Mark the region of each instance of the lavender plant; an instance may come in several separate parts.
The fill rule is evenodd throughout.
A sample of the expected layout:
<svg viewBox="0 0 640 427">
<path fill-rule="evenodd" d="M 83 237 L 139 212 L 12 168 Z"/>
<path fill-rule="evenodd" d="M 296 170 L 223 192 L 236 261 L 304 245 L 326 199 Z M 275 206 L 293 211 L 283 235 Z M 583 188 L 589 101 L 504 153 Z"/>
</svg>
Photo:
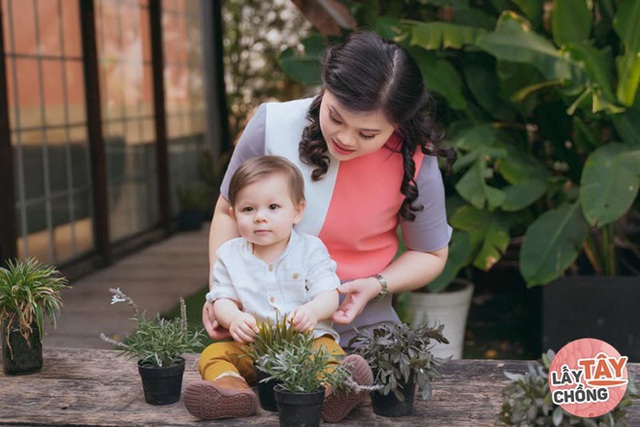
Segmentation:
<svg viewBox="0 0 640 427">
<path fill-rule="evenodd" d="M 137 322 L 137 329 L 123 342 L 107 337 L 103 332 L 100 336 L 103 340 L 115 346 L 115 349 L 121 351 L 124 356 L 133 359 L 138 359 L 141 365 L 161 367 L 182 363 L 182 354 L 190 352 L 195 352 L 204 347 L 202 341 L 205 336 L 204 329 L 201 328 L 193 331 L 189 331 L 187 320 L 185 301 L 180 297 L 180 308 L 181 314 L 179 318 L 171 319 L 162 318 L 159 314 L 150 319 L 146 318 L 145 313 L 141 312 L 132 299 L 119 289 L 110 288 L 110 292 L 113 294 L 111 304 L 126 302 L 132 309 L 134 313 L 133 319 Z"/>
</svg>

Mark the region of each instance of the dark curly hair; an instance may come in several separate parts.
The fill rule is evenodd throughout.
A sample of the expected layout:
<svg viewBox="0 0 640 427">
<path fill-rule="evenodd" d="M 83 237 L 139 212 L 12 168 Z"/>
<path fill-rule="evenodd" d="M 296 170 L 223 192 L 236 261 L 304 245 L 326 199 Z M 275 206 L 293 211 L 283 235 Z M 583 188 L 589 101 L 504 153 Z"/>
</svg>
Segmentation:
<svg viewBox="0 0 640 427">
<path fill-rule="evenodd" d="M 433 100 L 425 88 L 423 77 L 418 65 L 405 49 L 369 31 L 358 31 L 351 34 L 342 44 L 328 48 L 323 59 L 322 75 L 323 89 L 312 102 L 307 113 L 307 118 L 310 124 L 304 129 L 299 147 L 299 154 L 302 162 L 315 167 L 312 173 L 312 180 L 319 180 L 327 173 L 330 159 L 327 153 L 327 145 L 320 128 L 319 115 L 324 89 L 333 94 L 345 109 L 356 112 L 369 112 L 380 110 L 390 123 L 394 124 L 396 132 L 402 141 L 400 151 L 403 158 L 404 172 L 400 190 L 405 197 L 400 210 L 401 217 L 407 220 L 414 220 L 416 211 L 422 210 L 424 206 L 412 204 L 418 198 L 418 190 L 414 179 L 416 168 L 412 157 L 418 146 L 424 154 L 446 157 L 449 165 L 456 159 L 453 150 L 441 147 L 442 134 L 432 119 Z"/>
</svg>

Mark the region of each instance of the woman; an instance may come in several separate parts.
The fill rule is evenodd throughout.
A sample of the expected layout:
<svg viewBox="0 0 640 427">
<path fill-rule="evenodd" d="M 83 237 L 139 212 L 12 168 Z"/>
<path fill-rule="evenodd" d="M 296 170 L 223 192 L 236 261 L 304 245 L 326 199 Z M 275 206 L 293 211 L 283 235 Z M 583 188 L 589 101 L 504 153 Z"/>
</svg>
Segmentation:
<svg viewBox="0 0 640 427">
<path fill-rule="evenodd" d="M 211 225 L 209 244 L 210 265 L 214 266 L 216 249 L 225 241 L 238 236 L 238 230 L 229 212 L 228 191 L 229 179 L 237 167 L 249 158 L 264 154 L 283 155 L 301 168 L 305 181 L 307 208 L 305 216 L 295 229 L 321 237 L 338 266 L 337 273 L 342 283 L 340 308 L 332 317 L 344 347 L 354 335 L 354 327 L 362 329 L 387 321 L 397 322 L 398 318 L 392 307 L 390 294 L 414 290 L 435 279 L 443 269 L 447 256 L 451 229 L 447 224 L 444 203 L 444 190 L 436 156 L 447 154 L 439 146 L 440 138 L 427 112 L 430 100 L 418 65 L 403 48 L 370 32 L 355 32 L 343 44 L 328 49 L 323 60 L 322 90 L 315 98 L 288 102 L 263 104 L 248 124 L 235 150 L 223 182 Z M 213 339 L 227 338 L 226 332 L 220 330 L 212 314 L 211 303 L 204 303 L 203 324 Z M 394 260 L 399 242 L 396 230 L 399 223 L 408 250 Z"/>
</svg>

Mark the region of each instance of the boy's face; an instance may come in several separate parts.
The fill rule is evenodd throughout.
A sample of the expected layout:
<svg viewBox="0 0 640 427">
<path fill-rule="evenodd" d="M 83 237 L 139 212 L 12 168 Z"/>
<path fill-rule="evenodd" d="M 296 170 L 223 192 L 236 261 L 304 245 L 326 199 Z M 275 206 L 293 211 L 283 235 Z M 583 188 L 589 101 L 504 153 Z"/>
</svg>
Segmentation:
<svg viewBox="0 0 640 427">
<path fill-rule="evenodd" d="M 263 249 L 284 250 L 288 242 L 292 227 L 301 220 L 304 209 L 304 201 L 296 206 L 291 198 L 286 176 L 282 173 L 276 173 L 267 176 L 239 191 L 232 212 L 236 219 L 240 235 L 248 241 L 254 244 L 254 251 L 257 246 Z"/>
</svg>

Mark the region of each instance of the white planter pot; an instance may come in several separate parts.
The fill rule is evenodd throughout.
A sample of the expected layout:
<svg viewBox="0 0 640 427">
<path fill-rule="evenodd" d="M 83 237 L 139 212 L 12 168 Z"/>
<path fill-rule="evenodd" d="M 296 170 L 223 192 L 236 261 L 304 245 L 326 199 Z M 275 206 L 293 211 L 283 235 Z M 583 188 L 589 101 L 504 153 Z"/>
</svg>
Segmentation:
<svg viewBox="0 0 640 427">
<path fill-rule="evenodd" d="M 452 357 L 452 359 L 461 359 L 463 350 L 467 318 L 473 293 L 474 287 L 471 282 L 461 279 L 455 279 L 454 283 L 458 283 L 462 285 L 461 289 L 450 292 L 445 291 L 438 293 L 429 293 L 411 292 L 407 308 L 409 322 L 414 325 L 427 324 L 431 326 L 444 324 L 443 334 L 449 340 L 449 344 L 443 344 L 437 343 L 431 352 L 438 357 Z"/>
</svg>

